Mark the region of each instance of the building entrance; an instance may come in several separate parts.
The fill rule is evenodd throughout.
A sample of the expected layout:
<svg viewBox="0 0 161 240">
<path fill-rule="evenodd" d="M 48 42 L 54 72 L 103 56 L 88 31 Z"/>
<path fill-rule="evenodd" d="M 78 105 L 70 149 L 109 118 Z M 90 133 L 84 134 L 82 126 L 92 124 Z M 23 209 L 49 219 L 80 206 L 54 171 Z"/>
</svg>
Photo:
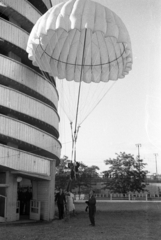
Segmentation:
<svg viewBox="0 0 161 240">
<path fill-rule="evenodd" d="M 6 189 L 5 185 L 6 181 L 6 176 L 5 172 L 0 172 L 0 222 L 4 222 L 6 217 Z"/>
<path fill-rule="evenodd" d="M 30 202 L 32 199 L 32 184 L 31 180 L 27 179 L 22 179 L 22 181 L 18 182 L 17 192 L 18 200 L 18 204 L 17 204 L 19 208 L 20 221 L 22 219 L 29 219 L 30 209 Z"/>
<path fill-rule="evenodd" d="M 5 196 L 0 194 L 0 222 L 4 222 L 5 221 L 6 209 L 6 197 Z"/>
</svg>

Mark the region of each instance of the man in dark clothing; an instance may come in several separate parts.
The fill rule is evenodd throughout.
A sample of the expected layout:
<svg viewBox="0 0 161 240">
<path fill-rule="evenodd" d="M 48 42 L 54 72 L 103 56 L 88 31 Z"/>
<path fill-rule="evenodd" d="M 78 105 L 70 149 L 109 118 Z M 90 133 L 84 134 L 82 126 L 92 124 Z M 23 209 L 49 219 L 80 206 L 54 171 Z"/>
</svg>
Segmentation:
<svg viewBox="0 0 161 240">
<path fill-rule="evenodd" d="M 56 204 L 57 203 L 59 215 L 59 219 L 63 219 L 64 215 L 64 204 L 66 204 L 66 201 L 65 196 L 61 188 L 60 188 L 58 193 L 56 194 L 55 199 Z"/>
<path fill-rule="evenodd" d="M 72 169 L 71 170 L 71 172 L 70 177 L 72 181 L 73 179 L 78 177 L 78 173 L 80 165 L 78 162 L 76 162 L 74 163 L 76 164 L 72 163 L 72 160 L 69 164 L 68 162 L 68 168 Z"/>
<path fill-rule="evenodd" d="M 89 225 L 94 226 L 95 226 L 95 220 L 96 206 L 96 200 L 94 194 L 95 193 L 91 190 L 90 192 L 88 204 L 89 210 L 89 217 L 91 224 Z"/>
<path fill-rule="evenodd" d="M 89 201 L 85 201 L 85 202 L 87 205 L 85 209 L 86 213 L 88 211 L 89 205 Z"/>
</svg>

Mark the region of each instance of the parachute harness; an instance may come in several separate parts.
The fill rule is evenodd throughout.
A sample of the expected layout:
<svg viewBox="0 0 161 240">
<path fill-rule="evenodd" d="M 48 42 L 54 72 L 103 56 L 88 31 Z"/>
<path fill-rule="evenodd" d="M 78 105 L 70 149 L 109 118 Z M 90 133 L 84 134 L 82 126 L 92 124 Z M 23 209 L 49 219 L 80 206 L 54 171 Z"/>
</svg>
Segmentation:
<svg viewBox="0 0 161 240">
<path fill-rule="evenodd" d="M 72 148 L 71 159 L 74 163 L 74 170 L 73 168 L 74 172 L 74 176 L 76 180 L 76 172 L 75 168 L 76 164 L 76 146 L 78 135 L 79 130 L 80 126 L 78 126 L 76 130 L 73 132 L 72 123 L 72 121 L 70 124 L 71 128 L 72 142 Z"/>
</svg>

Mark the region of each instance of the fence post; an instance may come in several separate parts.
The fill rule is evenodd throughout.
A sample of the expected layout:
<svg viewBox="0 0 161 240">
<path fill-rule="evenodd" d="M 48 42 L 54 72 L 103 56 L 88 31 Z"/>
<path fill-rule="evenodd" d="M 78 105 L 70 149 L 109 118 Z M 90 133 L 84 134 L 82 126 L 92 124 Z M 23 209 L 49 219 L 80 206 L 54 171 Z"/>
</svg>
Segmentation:
<svg viewBox="0 0 161 240">
<path fill-rule="evenodd" d="M 130 192 L 128 195 L 129 201 L 131 200 L 130 196 Z"/>
<path fill-rule="evenodd" d="M 145 194 L 146 200 L 147 202 L 148 200 L 148 194 L 147 193 Z"/>
<path fill-rule="evenodd" d="M 112 194 L 110 194 L 110 200 L 112 200 Z"/>
</svg>

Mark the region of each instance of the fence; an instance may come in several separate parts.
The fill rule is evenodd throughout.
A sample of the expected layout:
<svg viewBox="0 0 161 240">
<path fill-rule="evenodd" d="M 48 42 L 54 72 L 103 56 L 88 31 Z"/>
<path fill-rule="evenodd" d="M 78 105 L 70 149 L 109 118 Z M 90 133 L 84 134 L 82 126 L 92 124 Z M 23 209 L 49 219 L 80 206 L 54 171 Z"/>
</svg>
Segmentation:
<svg viewBox="0 0 161 240">
<path fill-rule="evenodd" d="M 156 194 L 139 193 L 135 194 L 122 194 L 115 193 L 111 194 L 95 194 L 96 199 L 101 200 L 131 200 L 129 201 L 134 200 L 142 200 L 146 201 L 153 200 L 161 200 L 161 196 Z M 76 194 L 75 196 L 75 200 L 87 200 L 89 197 L 89 195 L 83 194 L 79 194 L 81 195 Z"/>
</svg>

